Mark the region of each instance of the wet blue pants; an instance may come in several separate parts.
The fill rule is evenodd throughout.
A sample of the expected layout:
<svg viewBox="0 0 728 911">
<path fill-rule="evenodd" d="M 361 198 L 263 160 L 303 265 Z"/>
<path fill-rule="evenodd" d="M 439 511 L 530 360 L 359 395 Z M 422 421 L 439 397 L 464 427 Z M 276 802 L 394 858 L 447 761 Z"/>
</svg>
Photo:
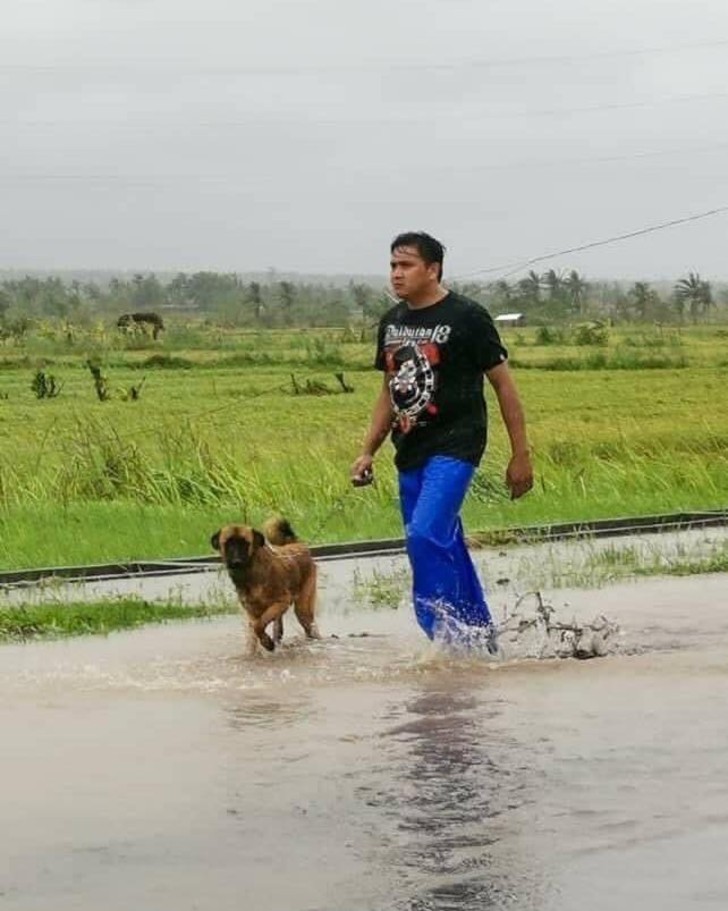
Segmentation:
<svg viewBox="0 0 728 911">
<path fill-rule="evenodd" d="M 488 626 L 492 620 L 476 570 L 466 546 L 459 512 L 475 470 L 472 464 L 446 456 L 433 456 L 421 467 L 399 473 L 400 504 L 405 528 L 407 551 L 412 569 L 414 605 L 417 621 L 429 638 L 457 639 L 459 631 L 467 635 L 468 628 Z"/>
</svg>

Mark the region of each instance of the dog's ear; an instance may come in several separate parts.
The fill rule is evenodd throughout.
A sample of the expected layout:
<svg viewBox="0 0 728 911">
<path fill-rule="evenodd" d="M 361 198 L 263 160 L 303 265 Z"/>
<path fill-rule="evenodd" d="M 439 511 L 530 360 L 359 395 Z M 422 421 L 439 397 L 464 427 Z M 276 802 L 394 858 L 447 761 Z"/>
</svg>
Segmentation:
<svg viewBox="0 0 728 911">
<path fill-rule="evenodd" d="M 210 538 L 210 543 L 213 549 L 219 551 L 220 549 L 220 536 L 221 530 L 217 530 Z"/>
<path fill-rule="evenodd" d="M 254 529 L 252 532 L 252 545 L 251 550 L 253 550 L 264 546 L 265 542 L 265 539 L 263 535 L 260 531 Z"/>
</svg>

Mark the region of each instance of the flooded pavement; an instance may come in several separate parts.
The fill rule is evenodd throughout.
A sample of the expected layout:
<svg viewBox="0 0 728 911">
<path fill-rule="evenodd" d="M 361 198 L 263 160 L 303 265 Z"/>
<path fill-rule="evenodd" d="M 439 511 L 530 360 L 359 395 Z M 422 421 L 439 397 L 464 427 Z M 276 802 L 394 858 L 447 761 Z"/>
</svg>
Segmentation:
<svg viewBox="0 0 728 911">
<path fill-rule="evenodd" d="M 562 589 L 549 594 L 559 614 L 588 619 L 603 613 L 621 624 L 617 653 L 597 660 L 471 660 L 440 655 L 425 644 L 408 609 L 373 608 L 351 598 L 352 585 L 366 576 L 381 586 L 382 569 L 360 563 L 325 565 L 320 624 L 325 640 L 303 642 L 291 618 L 282 650 L 245 659 L 240 618 L 230 616 L 98 637 L 0 648 L 0 819 L 0 908 L 12 911 L 44 909 L 186 911 L 439 911 L 505 909 L 524 911 L 679 911 L 728 907 L 728 724 L 728 577 L 719 575 L 625 583 L 591 591 Z M 228 597 L 225 581 L 217 576 L 182 580 L 181 586 L 209 587 L 209 597 Z M 492 598 L 496 612 L 512 600 L 505 587 Z"/>
</svg>

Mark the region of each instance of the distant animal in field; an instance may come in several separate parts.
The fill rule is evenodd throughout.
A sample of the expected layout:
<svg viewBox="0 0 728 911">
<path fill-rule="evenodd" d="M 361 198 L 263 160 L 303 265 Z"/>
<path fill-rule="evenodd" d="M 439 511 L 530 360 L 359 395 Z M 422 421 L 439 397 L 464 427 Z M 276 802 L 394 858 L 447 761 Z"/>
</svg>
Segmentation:
<svg viewBox="0 0 728 911">
<path fill-rule="evenodd" d="M 162 318 L 157 314 L 153 312 L 135 312 L 123 314 L 118 318 L 116 325 L 119 330 L 130 331 L 139 328 L 144 331 L 151 330 L 152 336 L 155 341 L 158 337 L 159 333 L 164 330 L 164 323 Z"/>
<path fill-rule="evenodd" d="M 300 541 L 286 519 L 274 518 L 264 523 L 262 532 L 248 526 L 233 524 L 225 525 L 211 536 L 211 545 L 219 553 L 237 592 L 240 603 L 247 616 L 251 633 L 251 650 L 255 649 L 257 640 L 267 651 L 273 651 L 283 636 L 283 616 L 292 604 L 295 614 L 307 637 L 313 639 L 321 638 L 315 622 L 315 608 L 317 584 L 317 568 L 307 545 Z M 273 623 L 273 636 L 268 634 L 267 627 Z"/>
</svg>

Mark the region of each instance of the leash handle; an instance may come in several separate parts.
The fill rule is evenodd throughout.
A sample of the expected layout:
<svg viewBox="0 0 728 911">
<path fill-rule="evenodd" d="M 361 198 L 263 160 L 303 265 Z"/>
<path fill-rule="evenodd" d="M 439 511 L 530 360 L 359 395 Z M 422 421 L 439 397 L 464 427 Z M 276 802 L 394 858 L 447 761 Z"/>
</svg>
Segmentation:
<svg viewBox="0 0 728 911">
<path fill-rule="evenodd" d="M 363 487 L 372 484 L 374 480 L 374 475 L 372 469 L 366 469 L 359 475 L 354 477 L 351 482 L 354 487 Z"/>
</svg>

